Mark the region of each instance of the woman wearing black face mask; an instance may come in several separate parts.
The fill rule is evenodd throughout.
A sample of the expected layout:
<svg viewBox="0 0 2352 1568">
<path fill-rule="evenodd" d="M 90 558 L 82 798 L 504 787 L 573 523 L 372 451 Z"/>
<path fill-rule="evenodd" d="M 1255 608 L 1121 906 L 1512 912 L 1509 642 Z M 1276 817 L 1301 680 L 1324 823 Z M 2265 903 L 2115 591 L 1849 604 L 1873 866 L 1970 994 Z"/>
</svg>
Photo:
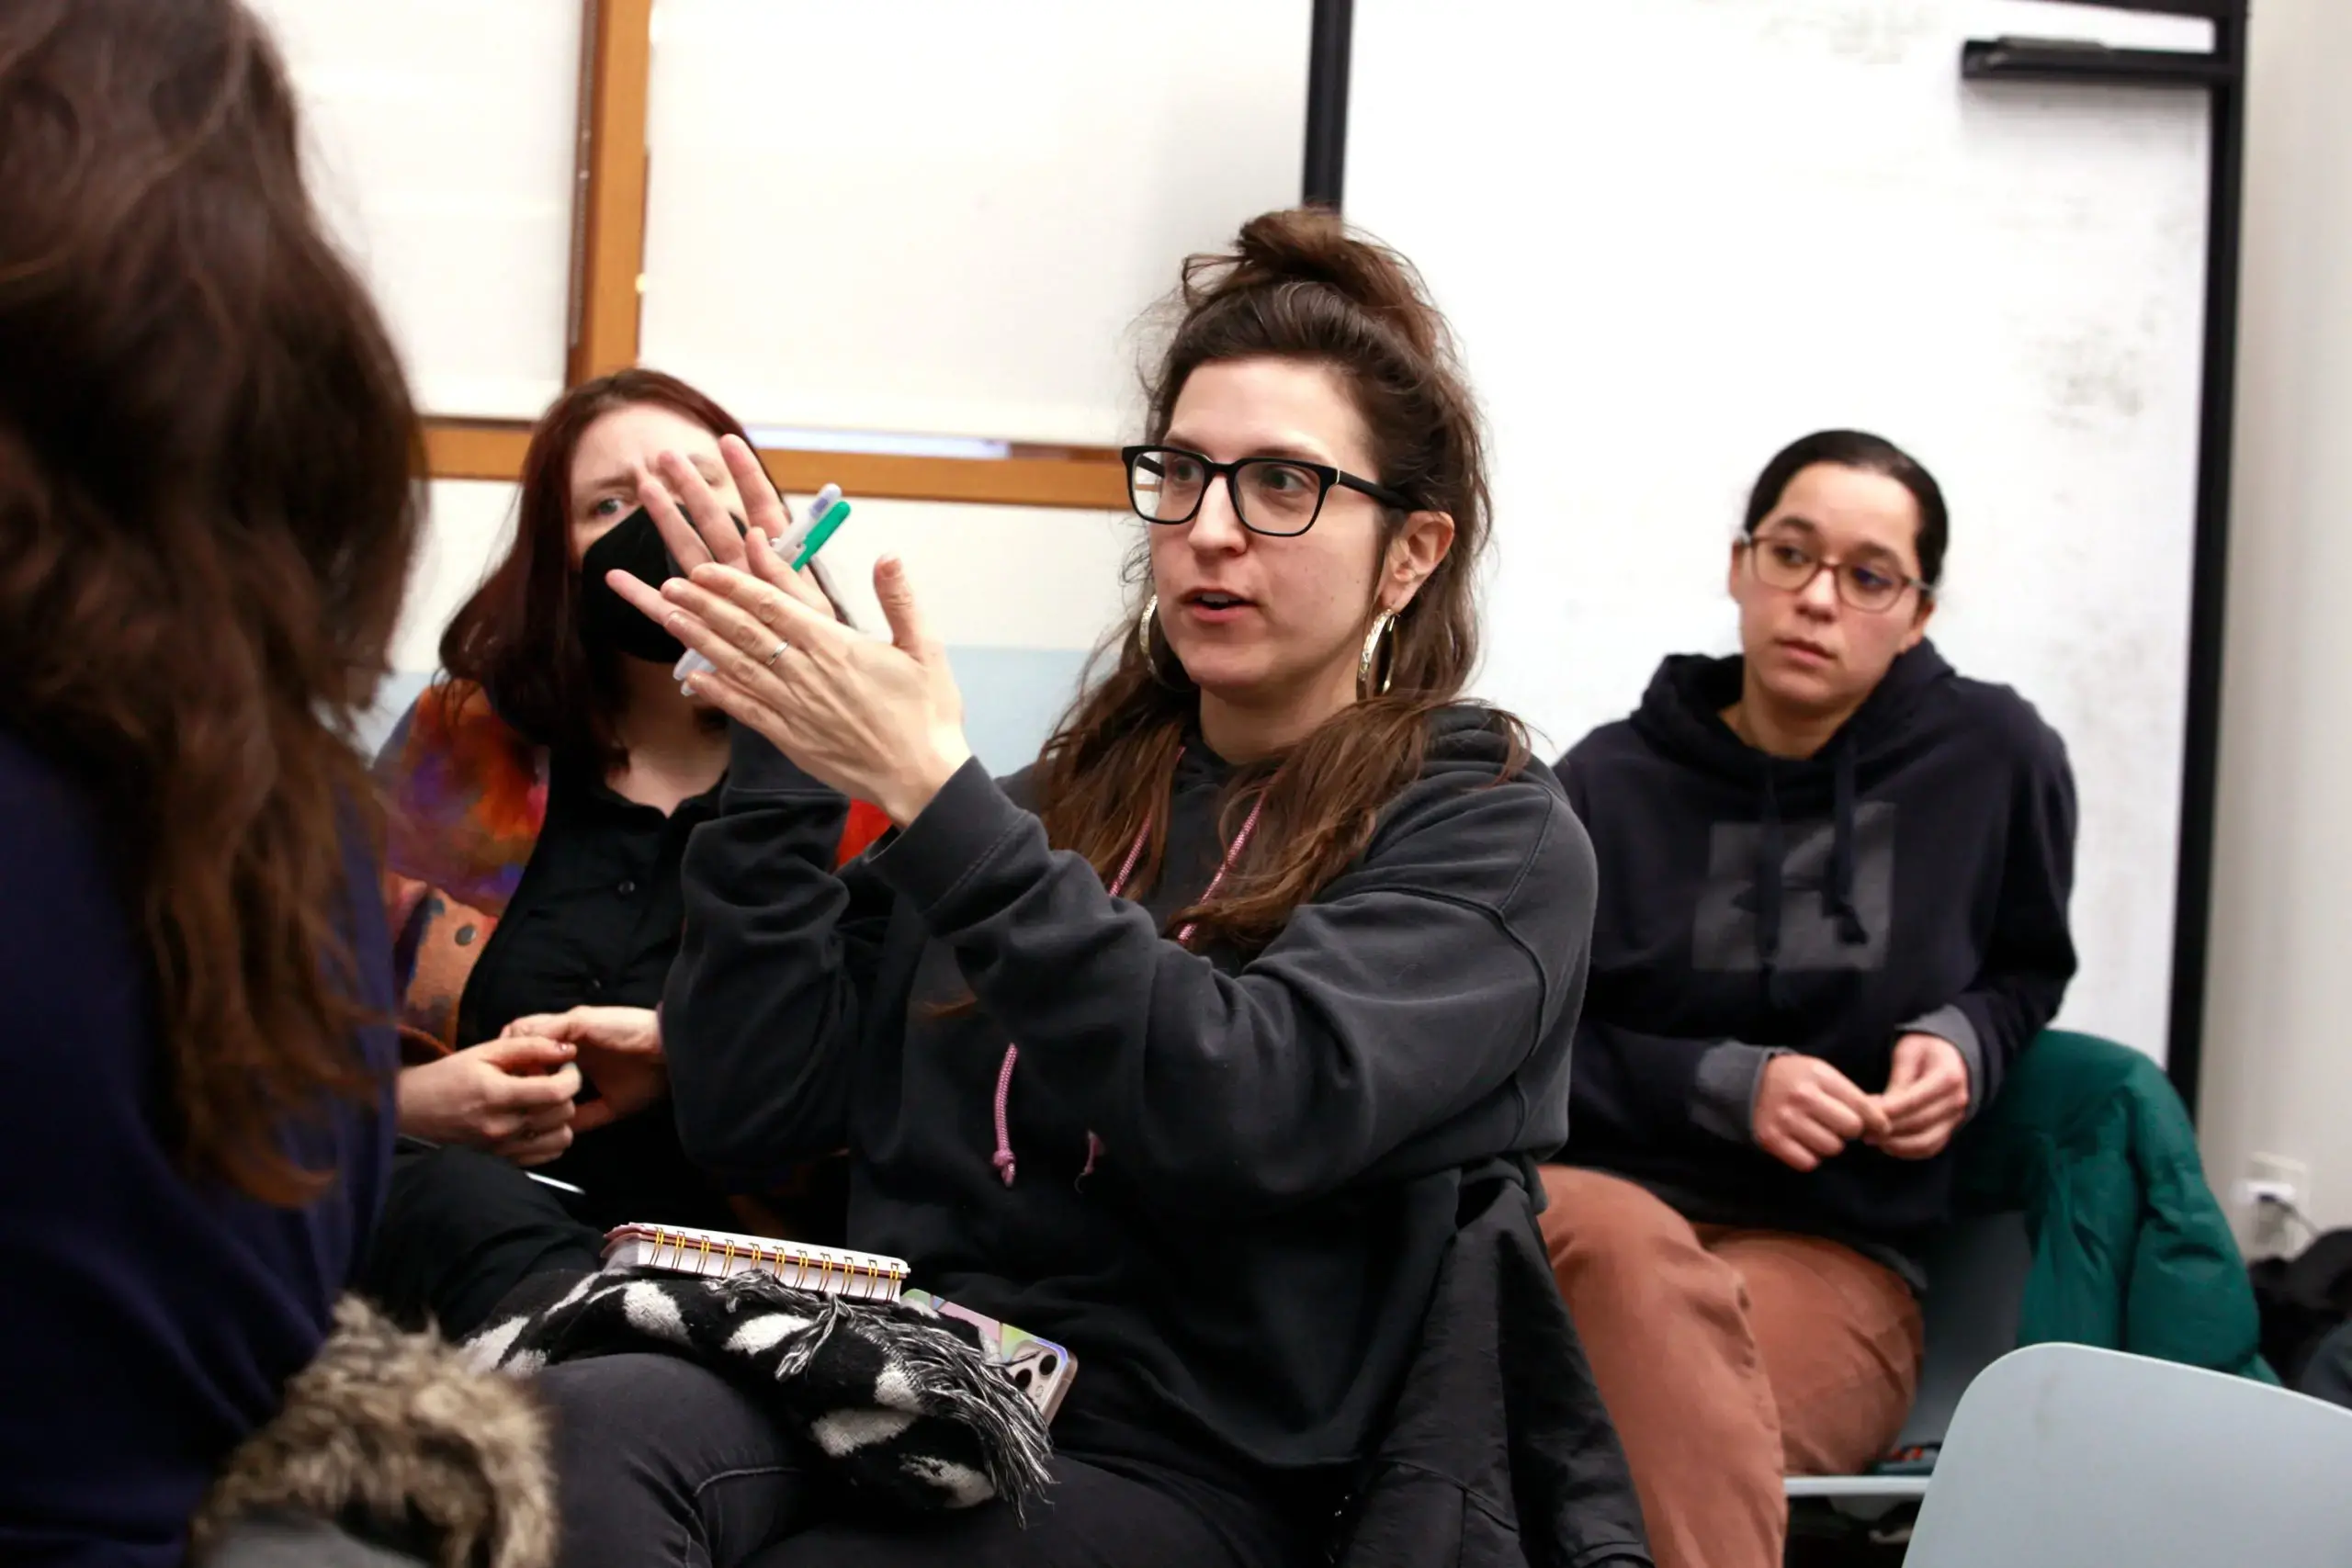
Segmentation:
<svg viewBox="0 0 2352 1568">
<path fill-rule="evenodd" d="M 390 808 L 389 887 L 405 1051 L 398 1106 L 404 1140 L 366 1283 L 396 1314 L 465 1333 L 522 1277 L 547 1268 L 595 1267 L 603 1227 L 624 1221 L 765 1229 L 745 1195 L 723 1193 L 684 1156 L 670 1115 L 654 1008 L 680 938 L 679 865 L 686 836 L 713 812 L 729 750 L 724 720 L 683 694 L 672 671 L 684 648 L 605 586 L 613 568 L 658 581 L 669 570 L 661 537 L 635 499 L 640 473 L 660 452 L 680 452 L 743 514 L 718 443 L 743 427 L 702 393 L 660 372 L 628 369 L 573 389 L 542 417 L 526 457 L 515 532 L 506 556 L 443 636 L 444 675 L 402 720 L 376 765 Z M 877 815 L 853 821 L 841 849 L 845 859 L 882 827 Z M 566 1199 L 526 1169 L 582 1190 Z"/>
</svg>

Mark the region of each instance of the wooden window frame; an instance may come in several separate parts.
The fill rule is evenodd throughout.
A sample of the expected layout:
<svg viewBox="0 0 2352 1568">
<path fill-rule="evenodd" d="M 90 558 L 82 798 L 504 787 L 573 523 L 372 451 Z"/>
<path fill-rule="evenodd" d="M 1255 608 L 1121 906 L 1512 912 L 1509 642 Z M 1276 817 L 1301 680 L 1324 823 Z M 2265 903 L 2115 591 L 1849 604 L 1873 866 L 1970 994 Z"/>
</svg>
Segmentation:
<svg viewBox="0 0 2352 1568">
<path fill-rule="evenodd" d="M 648 181 L 651 0 L 584 0 L 566 378 L 567 388 L 638 362 Z M 772 479 L 786 491 L 809 493 L 830 481 L 865 498 L 1124 511 L 1125 477 L 1116 452 L 1106 448 L 1014 444 L 1002 458 L 957 458 L 763 447 L 759 455 Z M 429 416 L 425 423 L 428 473 L 436 479 L 518 480 L 531 426 L 527 422 Z"/>
</svg>

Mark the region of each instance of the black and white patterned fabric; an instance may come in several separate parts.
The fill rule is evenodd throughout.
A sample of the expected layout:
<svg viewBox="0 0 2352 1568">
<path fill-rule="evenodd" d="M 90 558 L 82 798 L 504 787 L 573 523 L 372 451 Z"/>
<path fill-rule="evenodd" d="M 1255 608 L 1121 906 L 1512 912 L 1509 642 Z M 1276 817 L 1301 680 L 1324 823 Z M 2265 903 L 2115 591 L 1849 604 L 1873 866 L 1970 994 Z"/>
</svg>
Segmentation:
<svg viewBox="0 0 2352 1568">
<path fill-rule="evenodd" d="M 467 1345 L 478 1365 L 523 1375 L 558 1362 L 622 1352 L 662 1352 L 703 1364 L 763 1403 L 780 1426 L 805 1436 L 837 1483 L 841 1506 L 884 1515 L 951 1511 L 1001 1497 L 1019 1509 L 1042 1496 L 1051 1448 L 1041 1416 L 1025 1396 L 985 1360 L 968 1326 L 903 1303 L 857 1303 L 788 1288 L 763 1272 L 715 1280 L 641 1269 L 539 1277 L 518 1289 Z"/>
</svg>

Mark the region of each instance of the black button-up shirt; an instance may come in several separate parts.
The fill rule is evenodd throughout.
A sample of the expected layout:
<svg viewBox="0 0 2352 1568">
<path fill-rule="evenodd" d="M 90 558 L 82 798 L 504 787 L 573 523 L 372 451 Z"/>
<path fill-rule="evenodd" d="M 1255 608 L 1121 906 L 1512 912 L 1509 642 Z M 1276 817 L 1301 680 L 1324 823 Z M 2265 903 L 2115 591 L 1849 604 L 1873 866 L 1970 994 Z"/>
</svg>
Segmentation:
<svg viewBox="0 0 2352 1568">
<path fill-rule="evenodd" d="M 551 773 L 548 818 L 516 892 L 469 978 L 458 1015 L 460 1040 L 469 1045 L 491 1039 L 514 1019 L 587 1004 L 654 1008 L 680 944 L 683 922 L 682 855 L 692 829 L 717 814 L 718 785 L 683 802 L 670 814 L 627 799 L 607 786 L 593 766 L 558 765 Z M 542 1171 L 586 1189 L 594 1223 L 649 1222 L 723 1227 L 729 1217 L 708 1180 L 685 1159 L 666 1102 L 585 1135 Z"/>
</svg>

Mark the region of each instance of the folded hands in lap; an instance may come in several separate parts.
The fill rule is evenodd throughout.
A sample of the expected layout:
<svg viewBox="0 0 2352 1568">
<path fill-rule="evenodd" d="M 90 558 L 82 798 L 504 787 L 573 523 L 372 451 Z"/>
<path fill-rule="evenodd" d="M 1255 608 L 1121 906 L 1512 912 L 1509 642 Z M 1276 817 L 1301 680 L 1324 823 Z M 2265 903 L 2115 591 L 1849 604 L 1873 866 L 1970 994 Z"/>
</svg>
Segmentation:
<svg viewBox="0 0 2352 1568">
<path fill-rule="evenodd" d="M 1911 1032 L 1896 1042 L 1886 1091 L 1869 1095 L 1826 1060 L 1798 1054 L 1775 1056 L 1765 1064 L 1753 1111 L 1754 1140 L 1764 1151 L 1798 1170 L 1810 1171 L 1859 1140 L 1899 1158 L 1926 1159 L 1942 1151 L 1964 1119 L 1971 1100 L 1966 1063 L 1958 1048 L 1939 1036 Z"/>
<path fill-rule="evenodd" d="M 505 1036 L 545 1039 L 573 1048 L 588 1082 L 597 1089 L 598 1099 L 575 1107 L 571 1126 L 582 1134 L 639 1112 L 661 1101 L 667 1095 L 667 1080 L 657 1012 L 644 1008 L 582 1006 L 560 1014 L 532 1015 L 508 1024 Z"/>
<path fill-rule="evenodd" d="M 657 1014 L 650 1009 L 583 1006 L 566 1012 L 518 1018 L 496 1039 L 401 1072 L 397 1089 L 400 1131 L 435 1143 L 478 1147 L 526 1168 L 548 1163 L 565 1151 L 575 1137 L 658 1104 L 668 1091 Z M 599 1098 L 576 1104 L 584 1075 Z"/>
<path fill-rule="evenodd" d="M 479 1147 L 526 1167 L 551 1161 L 568 1147 L 573 1135 L 574 1100 L 582 1082 L 573 1047 L 550 1039 L 515 1035 L 488 1042 L 401 1072 L 397 1088 L 398 1122 L 401 1133 L 437 1143 Z"/>
</svg>

